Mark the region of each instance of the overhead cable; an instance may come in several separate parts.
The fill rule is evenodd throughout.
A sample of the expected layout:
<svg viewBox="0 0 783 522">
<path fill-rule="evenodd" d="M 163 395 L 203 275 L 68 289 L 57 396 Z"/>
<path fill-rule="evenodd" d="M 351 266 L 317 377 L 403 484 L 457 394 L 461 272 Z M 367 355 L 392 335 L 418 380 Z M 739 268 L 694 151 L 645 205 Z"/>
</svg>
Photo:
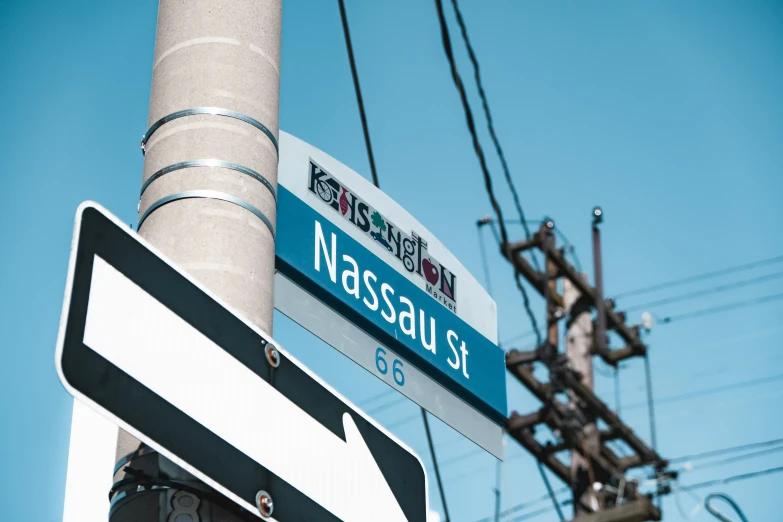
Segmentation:
<svg viewBox="0 0 783 522">
<path fill-rule="evenodd" d="M 782 451 L 783 451 L 783 446 L 777 446 L 741 455 L 737 455 L 714 461 L 707 462 L 696 466 L 689 466 L 687 461 L 686 465 L 678 471 L 685 471 L 700 470 L 745 460 Z"/>
<path fill-rule="evenodd" d="M 353 50 L 344 2 L 344 0 L 338 0 L 342 24 L 351 70 L 365 141 L 372 176 L 373 184 L 379 188 L 379 181 L 375 164 L 368 126 Z M 421 411 L 424 420 L 426 435 L 431 451 L 437 479 L 443 502 L 443 507 L 446 514 L 446 522 L 449 522 L 448 512 L 438 470 L 437 461 L 433 448 L 433 444 L 427 420 L 425 409 L 422 406 Z M 402 402 L 402 398 L 379 406 L 371 410 L 370 414 L 382 411 Z"/>
<path fill-rule="evenodd" d="M 690 312 L 663 318 L 660 324 L 668 324 L 674 322 L 698 318 L 708 315 L 747 307 L 774 301 L 783 298 L 783 293 L 779 293 L 758 298 L 735 302 L 724 305 L 702 309 Z"/>
<path fill-rule="evenodd" d="M 405 402 L 407 398 L 403 397 L 398 397 L 388 402 L 379 405 L 367 411 L 367 415 L 374 415 L 380 412 Z"/>
<path fill-rule="evenodd" d="M 697 460 L 748 449 L 770 446 L 779 444 L 783 444 L 783 438 L 779 438 L 775 439 L 745 444 L 703 452 L 681 456 L 669 459 L 669 463 Z"/>
<path fill-rule="evenodd" d="M 346 45 L 357 99 L 366 146 L 373 182 L 376 187 L 379 187 L 378 177 L 376 169 L 367 120 L 356 67 L 346 12 L 343 0 L 338 0 Z"/>
<path fill-rule="evenodd" d="M 713 493 L 706 496 L 704 502 L 705 509 L 711 514 L 717 518 L 722 522 L 732 522 L 734 521 L 726 517 L 710 504 L 713 499 L 721 499 L 729 504 L 740 518 L 741 522 L 748 522 L 748 520 L 736 502 L 732 498 L 725 494 L 721 493 Z"/>
<path fill-rule="evenodd" d="M 449 522 L 450 520 L 449 514 L 444 491 L 436 456 L 427 416 L 427 412 L 422 408 L 421 411 L 430 451 L 433 461 L 434 468 L 445 517 L 445 522 Z"/>
<path fill-rule="evenodd" d="M 527 508 L 546 502 L 550 501 L 550 495 L 548 493 L 541 496 L 523 502 L 515 505 L 500 512 L 499 514 L 501 518 L 506 517 Z M 554 491 L 554 495 L 558 495 L 570 491 L 570 488 L 566 486 Z M 485 517 L 475 522 L 491 522 L 492 517 Z M 551 507 L 547 507 L 547 511 L 552 509 Z"/>
<path fill-rule="evenodd" d="M 783 278 L 783 272 L 777 272 L 775 273 L 723 285 L 670 297 L 635 305 L 625 308 L 625 312 L 644 309 L 687 300 L 703 296 L 735 289 L 776 279 Z"/>
<path fill-rule="evenodd" d="M 489 132 L 501 163 L 505 178 L 515 204 L 527 240 L 531 239 L 531 234 L 527 224 L 516 187 L 511 177 L 508 165 L 499 140 L 495 130 L 491 113 L 481 77 L 479 63 L 469 39 L 466 26 L 459 7 L 457 0 L 451 0 L 458 24 L 471 62 L 474 70 L 474 76 L 486 119 Z M 541 269 L 535 256 L 531 255 L 536 270 L 540 271 Z"/>
<path fill-rule="evenodd" d="M 783 472 L 783 466 L 771 468 L 763 470 L 730 476 L 722 479 L 717 479 L 698 483 L 689 485 L 682 485 L 681 490 L 689 490 L 700 489 L 734 482 L 741 481 L 777 473 Z"/>
<path fill-rule="evenodd" d="M 558 501 L 553 491 L 541 461 L 537 461 L 538 470 L 545 485 L 550 498 L 551 498 L 554 507 L 561 522 L 564 522 L 565 520 Z"/>
<path fill-rule="evenodd" d="M 710 272 L 645 287 L 613 295 L 615 299 L 637 295 L 641 295 L 663 289 L 708 279 L 736 272 L 742 271 L 783 261 L 783 256 L 776 256 L 776 257 L 765 259 Z"/>
<path fill-rule="evenodd" d="M 546 507 L 520 515 L 514 518 L 509 520 L 508 522 L 522 522 L 526 520 L 529 520 L 540 515 L 548 512 L 553 509 L 550 507 Z M 567 502 L 563 501 L 562 503 L 564 506 Z"/>
<path fill-rule="evenodd" d="M 398 393 L 394 390 L 388 390 L 388 389 L 380 393 L 367 398 L 356 404 L 360 407 L 365 407 L 370 404 L 378 400 L 379 399 L 387 397 Z"/>
<path fill-rule="evenodd" d="M 755 386 L 783 379 L 783 373 L 769 376 L 712 387 L 658 398 L 656 403 L 661 404 L 682 401 L 706 395 L 734 390 L 740 388 Z M 642 401 L 625 406 L 626 410 L 647 406 L 647 401 Z"/>
<path fill-rule="evenodd" d="M 535 331 L 531 330 L 516 335 L 501 341 L 501 344 L 505 346 L 507 345 L 534 335 L 535 335 Z"/>
<path fill-rule="evenodd" d="M 435 0 L 436 7 L 445 54 L 448 60 L 453 81 L 458 92 L 465 115 L 468 128 L 472 138 L 473 146 L 481 168 L 487 193 L 492 207 L 498 220 L 503 245 L 508 245 L 508 235 L 504 224 L 502 211 L 495 196 L 491 178 L 483 151 L 479 141 L 473 115 L 467 97 L 464 85 L 457 70 L 443 7 L 442 0 Z M 515 268 L 515 278 L 517 286 L 522 294 L 524 306 L 536 332 L 537 342 L 541 344 L 541 335 L 533 312 L 530 306 L 528 295 L 520 279 L 520 275 Z"/>
</svg>

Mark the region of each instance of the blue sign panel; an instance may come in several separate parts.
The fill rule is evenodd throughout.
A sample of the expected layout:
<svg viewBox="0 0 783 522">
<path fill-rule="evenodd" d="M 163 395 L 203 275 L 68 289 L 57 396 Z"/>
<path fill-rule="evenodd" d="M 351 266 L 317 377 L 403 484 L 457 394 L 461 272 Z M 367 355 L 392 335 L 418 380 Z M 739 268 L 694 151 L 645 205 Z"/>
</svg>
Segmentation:
<svg viewBox="0 0 783 522">
<path fill-rule="evenodd" d="M 285 188 L 278 186 L 278 241 L 276 249 L 278 271 L 383 344 L 401 355 L 426 374 L 492 420 L 501 424 L 506 417 L 505 362 L 503 351 L 474 329 L 454 313 Z"/>
</svg>

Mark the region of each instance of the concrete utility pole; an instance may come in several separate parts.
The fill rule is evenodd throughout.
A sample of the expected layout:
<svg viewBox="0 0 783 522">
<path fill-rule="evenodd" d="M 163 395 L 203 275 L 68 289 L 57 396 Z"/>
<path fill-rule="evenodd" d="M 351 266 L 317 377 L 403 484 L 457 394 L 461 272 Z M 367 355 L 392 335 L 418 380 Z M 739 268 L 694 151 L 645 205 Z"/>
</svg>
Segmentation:
<svg viewBox="0 0 783 522">
<path fill-rule="evenodd" d="M 139 232 L 151 243 L 245 317 L 269 333 L 272 329 L 279 115 L 279 79 L 282 0 L 160 0 L 148 125 L 142 143 L 145 159 L 139 210 Z M 232 513 L 234 507 L 192 476 L 123 432 L 118 440 L 116 481 L 114 498 L 110 522 L 231 522 L 248 519 L 246 514 Z"/>
<path fill-rule="evenodd" d="M 591 351 L 593 339 L 593 328 L 589 300 L 581 299 L 582 295 L 578 288 L 568 279 L 564 279 L 563 297 L 567 318 L 566 351 L 570 368 L 579 373 L 581 383 L 592 391 L 593 387 L 593 365 Z M 574 513 L 575 517 L 584 511 L 581 505 L 594 507 L 596 498 L 591 486 L 589 462 L 577 451 L 571 451 L 571 483 L 574 496 Z M 586 423 L 582 430 L 582 439 L 587 453 L 600 451 L 600 441 L 595 422 Z M 579 411 L 578 399 L 573 392 L 569 389 L 569 408 L 573 411 Z M 580 274 L 586 282 L 587 278 L 585 274 Z"/>
</svg>

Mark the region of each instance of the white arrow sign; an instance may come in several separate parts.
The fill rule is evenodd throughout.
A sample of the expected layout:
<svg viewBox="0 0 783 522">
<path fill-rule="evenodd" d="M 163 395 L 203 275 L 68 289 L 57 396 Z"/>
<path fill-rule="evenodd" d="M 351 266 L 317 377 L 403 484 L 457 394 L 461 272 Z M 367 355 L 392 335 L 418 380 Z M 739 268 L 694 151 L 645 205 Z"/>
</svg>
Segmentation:
<svg viewBox="0 0 783 522">
<path fill-rule="evenodd" d="M 371 520 L 394 522 L 407 520 L 350 415 L 346 411 L 343 421 L 347 442 L 335 435 L 246 367 L 103 260 L 97 256 L 94 261 L 84 341 L 86 345 L 145 386 L 248 456 L 278 475 L 345 522 L 364 522 Z M 252 431 L 245 420 L 255 417 L 269 419 L 268 428 Z"/>
<path fill-rule="evenodd" d="M 281 349 L 279 368 L 266 362 L 261 340 L 273 341 L 231 314 L 195 283 L 161 259 L 151 262 L 148 250 L 138 264 L 128 262 L 128 251 L 144 246 L 136 236 L 117 226 L 121 235 L 131 234 L 138 244 L 109 237 L 116 229 L 102 216 L 96 216 L 96 232 L 83 241 L 77 241 L 80 255 L 73 255 L 66 308 L 58 356 L 58 373 L 70 392 L 145 441 L 251 512 L 260 515 L 243 490 L 256 483 L 257 475 L 237 475 L 239 469 L 223 465 L 224 456 L 244 471 L 258 465 L 283 481 L 335 517 L 346 522 L 413 522 L 420 519 L 417 511 L 406 511 L 400 506 L 406 492 L 401 486 L 424 472 L 420 459 L 325 385 Z M 177 441 L 190 436 L 216 441 L 214 447 L 200 447 L 197 454 L 176 447 Z M 237 327 L 250 328 L 252 336 L 216 337 L 215 332 L 233 332 Z M 128 421 L 125 392 L 140 402 Z M 185 414 L 194 425 L 187 431 L 170 416 Z M 298 507 L 289 503 L 284 521 L 298 520 Z M 426 476 L 410 494 L 426 495 Z M 400 468 L 396 462 L 412 458 L 412 466 Z M 197 317 L 209 324 L 194 323 L 194 309 Z M 404 451 L 390 462 L 389 456 L 400 450 Z M 232 477 L 248 477 L 230 485 Z M 159 426 L 171 421 L 171 428 Z M 146 436 L 151 429 L 158 436 Z"/>
</svg>

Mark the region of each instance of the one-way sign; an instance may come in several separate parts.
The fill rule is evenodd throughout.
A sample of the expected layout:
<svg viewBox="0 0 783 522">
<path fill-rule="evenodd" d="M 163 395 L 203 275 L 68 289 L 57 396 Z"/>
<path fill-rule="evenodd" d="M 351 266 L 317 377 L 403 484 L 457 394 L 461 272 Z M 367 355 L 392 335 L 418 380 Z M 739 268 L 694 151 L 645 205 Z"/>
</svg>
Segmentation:
<svg viewBox="0 0 783 522">
<path fill-rule="evenodd" d="M 150 245 L 101 207 L 88 201 L 78 209 L 56 359 L 58 374 L 68 391 L 250 512 L 264 519 L 285 522 L 303 520 L 363 522 L 367 520 L 425 522 L 427 510 L 427 477 L 419 457 L 276 345 L 272 338 L 232 312 L 207 290 L 176 268 Z M 259 491 L 272 499 L 270 516 L 264 518 L 257 506 Z"/>
</svg>

